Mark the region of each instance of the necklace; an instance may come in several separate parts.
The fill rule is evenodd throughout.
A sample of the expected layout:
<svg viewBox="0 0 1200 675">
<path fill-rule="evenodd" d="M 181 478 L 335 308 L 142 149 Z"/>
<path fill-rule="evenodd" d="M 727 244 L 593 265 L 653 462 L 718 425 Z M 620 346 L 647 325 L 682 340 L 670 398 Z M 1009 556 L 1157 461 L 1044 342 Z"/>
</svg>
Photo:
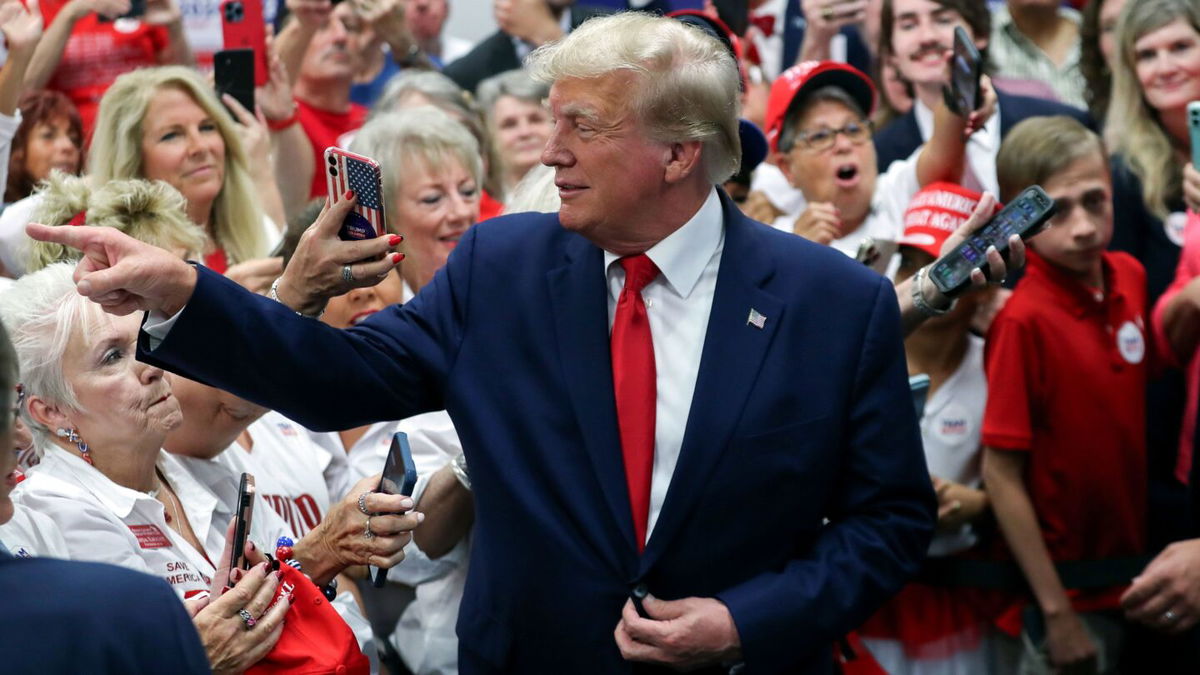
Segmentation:
<svg viewBox="0 0 1200 675">
<path fill-rule="evenodd" d="M 170 511 L 164 512 L 164 516 L 167 523 L 170 524 L 177 518 L 177 512 L 175 507 L 176 501 L 172 491 L 166 491 L 166 495 L 168 499 Z M 157 498 L 165 482 L 160 475 L 158 487 L 149 493 L 152 497 Z"/>
</svg>

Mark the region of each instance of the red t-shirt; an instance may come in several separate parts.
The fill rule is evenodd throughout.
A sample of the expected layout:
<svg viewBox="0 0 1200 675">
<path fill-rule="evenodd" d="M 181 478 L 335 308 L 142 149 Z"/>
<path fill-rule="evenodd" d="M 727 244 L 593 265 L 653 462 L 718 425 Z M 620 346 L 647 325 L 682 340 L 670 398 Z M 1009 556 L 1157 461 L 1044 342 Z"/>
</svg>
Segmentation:
<svg viewBox="0 0 1200 675">
<path fill-rule="evenodd" d="M 1118 557 L 1143 553 L 1145 545 L 1146 479 L 1144 395 L 1151 352 L 1145 321 L 1146 309 L 1145 273 L 1140 263 L 1125 253 L 1107 252 L 1102 256 L 1106 291 L 1099 301 L 1091 290 L 1032 252 L 1025 276 L 991 326 L 984 354 L 989 389 L 981 442 L 994 448 L 1028 453 L 1025 483 L 1051 558 L 1056 561 Z"/>
<path fill-rule="evenodd" d="M 102 22 L 96 13 L 91 13 L 76 23 L 66 44 L 61 59 L 45 88 L 63 92 L 78 108 L 82 120 L 85 139 L 89 139 L 101 97 L 117 76 L 141 67 L 159 65 L 159 55 L 169 43 L 166 27 L 148 25 L 133 19 Z M 39 4 L 45 23 L 48 27 L 57 14 L 67 4 L 66 0 L 46 0 Z"/>
<path fill-rule="evenodd" d="M 347 112 L 333 112 L 317 108 L 297 98 L 297 113 L 299 122 L 313 149 L 314 159 L 314 172 L 309 196 L 310 200 L 327 196 L 328 192 L 324 167 L 324 152 L 326 148 L 337 145 L 338 137 L 361 126 L 365 121 L 368 109 L 352 102 Z"/>
</svg>

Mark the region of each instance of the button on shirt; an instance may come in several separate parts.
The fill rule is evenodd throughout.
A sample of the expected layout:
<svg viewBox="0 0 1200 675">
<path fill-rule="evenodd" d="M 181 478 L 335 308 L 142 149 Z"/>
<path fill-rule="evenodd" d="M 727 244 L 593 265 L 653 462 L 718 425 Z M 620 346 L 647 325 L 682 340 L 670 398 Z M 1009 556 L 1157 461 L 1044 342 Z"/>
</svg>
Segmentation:
<svg viewBox="0 0 1200 675">
<path fill-rule="evenodd" d="M 649 540 L 666 495 L 679 455 L 693 397 L 724 241 L 723 213 L 715 188 L 697 213 L 686 224 L 645 252 L 662 273 L 642 290 L 650 325 L 655 355 L 657 392 L 655 444 L 647 535 Z M 610 332 L 614 320 L 618 298 L 624 286 L 625 275 L 617 254 L 604 251 L 605 271 L 609 290 L 608 317 Z"/>
</svg>

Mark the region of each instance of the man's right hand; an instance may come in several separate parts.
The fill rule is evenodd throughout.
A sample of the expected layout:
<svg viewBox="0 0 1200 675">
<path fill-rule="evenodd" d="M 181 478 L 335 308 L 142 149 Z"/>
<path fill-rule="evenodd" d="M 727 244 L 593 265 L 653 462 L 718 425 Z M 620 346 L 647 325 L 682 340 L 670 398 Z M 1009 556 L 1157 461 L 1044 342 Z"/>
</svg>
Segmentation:
<svg viewBox="0 0 1200 675">
<path fill-rule="evenodd" d="M 100 305 L 110 314 L 126 315 L 136 311 L 158 311 L 170 317 L 180 311 L 190 298 L 195 287 L 197 274 L 193 266 L 163 250 L 130 237 L 112 228 L 88 226 L 63 226 L 53 227 L 32 223 L 26 227 L 26 233 L 35 240 L 57 243 L 81 251 L 83 256 L 76 266 L 74 277 L 79 293 Z"/>
</svg>

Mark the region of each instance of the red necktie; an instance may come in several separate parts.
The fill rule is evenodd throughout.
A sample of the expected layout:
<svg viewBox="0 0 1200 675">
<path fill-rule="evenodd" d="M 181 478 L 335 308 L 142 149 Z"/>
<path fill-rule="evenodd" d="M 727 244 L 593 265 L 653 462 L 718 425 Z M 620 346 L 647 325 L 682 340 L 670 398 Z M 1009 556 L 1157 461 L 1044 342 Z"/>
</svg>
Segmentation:
<svg viewBox="0 0 1200 675">
<path fill-rule="evenodd" d="M 631 509 L 639 553 L 644 549 L 648 521 L 650 493 L 654 454 L 656 405 L 656 373 L 654 352 L 647 312 L 641 293 L 642 289 L 659 274 L 658 267 L 644 254 L 619 259 L 626 275 L 625 284 L 618 300 L 610 342 L 617 416 Z"/>
<path fill-rule="evenodd" d="M 749 18 L 750 23 L 758 28 L 764 37 L 771 37 L 774 32 L 776 17 L 773 15 L 757 15 L 751 14 Z"/>
</svg>

